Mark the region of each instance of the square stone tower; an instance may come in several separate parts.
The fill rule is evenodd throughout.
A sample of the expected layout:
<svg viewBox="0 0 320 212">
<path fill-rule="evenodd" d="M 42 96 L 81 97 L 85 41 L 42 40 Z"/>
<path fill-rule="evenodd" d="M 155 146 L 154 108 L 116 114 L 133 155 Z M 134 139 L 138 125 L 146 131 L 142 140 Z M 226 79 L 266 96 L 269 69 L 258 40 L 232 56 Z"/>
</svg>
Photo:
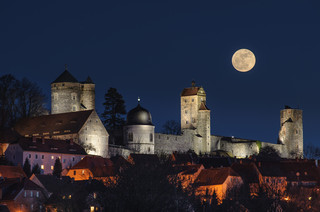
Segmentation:
<svg viewBox="0 0 320 212">
<path fill-rule="evenodd" d="M 206 94 L 203 88 L 195 86 L 195 82 L 193 80 L 192 86 L 183 90 L 181 94 L 181 131 L 188 129 L 196 130 L 194 132 L 202 137 L 202 145 L 201 152 L 204 153 L 210 152 L 211 146 L 211 139 L 210 133 L 211 129 L 210 124 L 210 111 L 206 105 Z"/>
</svg>

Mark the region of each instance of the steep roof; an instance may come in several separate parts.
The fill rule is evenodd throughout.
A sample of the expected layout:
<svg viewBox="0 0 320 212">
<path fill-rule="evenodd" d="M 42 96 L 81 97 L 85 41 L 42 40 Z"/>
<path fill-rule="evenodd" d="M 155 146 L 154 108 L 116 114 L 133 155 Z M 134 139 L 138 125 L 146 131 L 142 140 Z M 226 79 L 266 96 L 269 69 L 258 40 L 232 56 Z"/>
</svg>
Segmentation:
<svg viewBox="0 0 320 212">
<path fill-rule="evenodd" d="M 27 177 L 23 170 L 21 166 L 12 166 L 0 165 L 0 176 L 4 178 L 14 178 Z"/>
<path fill-rule="evenodd" d="M 85 123 L 91 114 L 92 114 L 93 110 L 82 111 L 65 113 L 56 114 L 39 116 L 38 117 L 34 117 L 23 119 L 16 124 L 14 128 L 22 136 L 32 136 L 35 134 L 40 134 L 36 136 L 45 136 L 60 135 L 67 134 L 78 133 Z"/>
<path fill-rule="evenodd" d="M 57 193 L 61 191 L 62 190 L 67 190 L 69 183 L 70 185 L 72 181 L 70 177 L 68 176 L 62 176 L 59 178 L 54 175 L 44 175 L 36 174 L 35 176 L 45 188 L 48 191 L 52 193 Z"/>
<path fill-rule="evenodd" d="M 135 154 L 131 153 L 128 158 L 128 160 L 131 164 L 140 165 L 158 165 L 160 162 L 158 156 L 155 154 Z"/>
<path fill-rule="evenodd" d="M 188 96 L 197 95 L 200 88 L 201 87 L 192 87 L 188 88 L 184 88 L 181 94 L 181 96 Z"/>
<path fill-rule="evenodd" d="M 91 155 L 85 157 L 71 168 L 70 170 L 75 169 L 89 169 L 92 173 L 94 177 L 104 177 L 111 176 L 115 175 L 113 164 L 111 160 L 109 159 L 98 156 L 91 156 Z"/>
<path fill-rule="evenodd" d="M 239 174 L 229 167 L 221 167 L 223 168 L 204 169 L 201 171 L 196 181 L 197 185 L 201 186 L 212 185 L 220 185 L 224 183 L 228 176 L 239 176 Z"/>
<path fill-rule="evenodd" d="M 235 163 L 230 167 L 239 174 L 242 178 L 244 182 L 249 183 L 259 183 L 259 179 L 260 173 L 256 166 L 253 162 L 249 162 L 251 163 Z"/>
<path fill-rule="evenodd" d="M 200 104 L 199 110 L 209 110 L 209 109 L 204 102 L 201 102 L 201 106 Z"/>
<path fill-rule="evenodd" d="M 35 141 L 31 138 L 22 138 L 17 142 L 22 149 L 26 151 L 45 152 L 54 153 L 73 154 L 82 155 L 86 155 L 86 153 L 84 149 L 79 145 L 73 142 L 65 140 L 61 140 L 45 139 L 44 140 L 40 139 L 36 139 Z"/>
<path fill-rule="evenodd" d="M 67 82 L 73 82 L 77 83 L 79 81 L 74 77 L 72 76 L 70 72 L 67 71 L 69 70 L 65 70 L 59 77 L 58 75 L 58 78 L 51 83 Z"/>
</svg>

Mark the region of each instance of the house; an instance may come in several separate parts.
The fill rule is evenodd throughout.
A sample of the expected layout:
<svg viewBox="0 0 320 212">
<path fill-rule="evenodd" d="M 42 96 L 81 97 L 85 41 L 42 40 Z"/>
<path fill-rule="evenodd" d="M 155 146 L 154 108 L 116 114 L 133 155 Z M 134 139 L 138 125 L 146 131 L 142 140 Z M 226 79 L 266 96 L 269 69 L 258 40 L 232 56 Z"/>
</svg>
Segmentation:
<svg viewBox="0 0 320 212">
<path fill-rule="evenodd" d="M 262 176 L 262 182 L 261 186 L 268 195 L 275 195 L 275 194 L 279 195 L 283 195 L 285 193 L 287 186 L 287 177 L 286 177 L 283 165 L 279 162 L 275 161 L 270 161 L 266 162 L 257 162 L 257 167 Z"/>
<path fill-rule="evenodd" d="M 252 197 L 258 194 L 260 186 L 263 181 L 263 179 L 261 174 L 256 166 L 254 162 L 249 162 L 244 160 L 240 160 L 237 162 L 232 164 L 231 168 L 240 175 L 243 181 L 245 187 Z"/>
<path fill-rule="evenodd" d="M 107 184 L 114 181 L 116 176 L 116 174 L 112 161 L 109 159 L 98 156 L 86 156 L 80 161 L 68 170 L 66 177 L 67 176 L 71 178 L 72 178 L 76 181 L 83 180 L 87 180 L 92 179 L 101 180 L 106 184 Z"/>
<path fill-rule="evenodd" d="M 17 140 L 20 136 L 20 135 L 10 128 L 2 128 L 0 131 L 0 156 L 4 156 L 4 154 L 10 143 L 11 143 Z"/>
<path fill-rule="evenodd" d="M 72 140 L 76 143 L 81 144 L 86 150 L 88 154 L 100 155 L 104 157 L 108 156 L 108 139 L 109 135 L 101 121 L 95 110 L 85 110 L 82 111 L 63 113 L 33 117 L 23 119 L 16 124 L 14 128 L 21 136 L 28 138 L 32 137 L 49 139 L 62 140 Z"/>
<path fill-rule="evenodd" d="M 55 160 L 59 158 L 61 162 L 63 169 L 70 167 L 77 163 L 84 157 L 87 155 L 84 149 L 79 145 L 71 141 L 61 140 L 46 139 L 26 138 L 21 137 L 17 142 L 10 144 L 5 153 L 6 159 L 10 161 L 15 165 L 23 165 L 27 157 L 32 169 L 37 163 L 41 169 L 41 174 L 51 174 L 53 171 Z"/>
<path fill-rule="evenodd" d="M 5 179 L 21 178 L 25 178 L 27 177 L 23 170 L 21 166 L 12 166 L 0 165 L 0 178 Z"/>
<path fill-rule="evenodd" d="M 43 205 L 46 199 L 43 188 L 42 188 L 27 178 L 22 179 L 9 179 L 1 182 L 0 185 L 1 193 L 1 197 L 0 204 L 7 206 L 10 211 L 44 211 Z"/>
<path fill-rule="evenodd" d="M 175 152 L 172 153 L 170 157 L 170 160 L 173 165 L 179 164 L 180 165 L 190 165 L 194 163 L 191 153 L 190 154 L 188 153 L 179 153 L 175 151 Z"/>
<path fill-rule="evenodd" d="M 160 163 L 158 156 L 155 154 L 132 154 L 134 153 L 130 154 L 127 160 L 130 164 L 138 166 L 142 166 L 151 167 L 158 166 Z"/>
<path fill-rule="evenodd" d="M 195 180 L 196 180 L 200 173 L 204 168 L 204 166 L 200 164 L 196 164 L 192 165 L 186 165 L 174 166 L 174 168 L 178 173 L 176 174 L 177 178 L 177 179 L 181 184 L 182 188 L 185 189 L 189 187 L 189 185 L 193 184 Z"/>
<path fill-rule="evenodd" d="M 213 193 L 216 192 L 218 202 L 221 203 L 223 199 L 227 197 L 228 193 L 234 189 L 238 189 L 243 183 L 241 176 L 237 173 L 230 167 L 220 167 L 222 168 L 202 169 L 198 177 L 195 182 L 196 190 L 195 195 L 199 196 L 203 201 L 207 201 L 211 202 Z"/>
</svg>

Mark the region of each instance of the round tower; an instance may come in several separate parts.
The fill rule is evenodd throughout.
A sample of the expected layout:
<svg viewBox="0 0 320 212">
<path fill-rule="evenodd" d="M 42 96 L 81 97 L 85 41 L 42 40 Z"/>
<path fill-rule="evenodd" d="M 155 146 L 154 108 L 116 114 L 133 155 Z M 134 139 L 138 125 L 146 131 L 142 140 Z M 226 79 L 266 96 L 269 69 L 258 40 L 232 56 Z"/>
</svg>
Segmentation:
<svg viewBox="0 0 320 212">
<path fill-rule="evenodd" d="M 80 87 L 81 93 L 80 98 L 80 102 L 81 110 L 94 110 L 95 108 L 95 85 L 89 76 L 86 81 L 82 83 L 81 83 Z"/>
<path fill-rule="evenodd" d="M 51 113 L 53 114 L 71 112 L 80 110 L 80 83 L 68 72 L 67 67 L 66 67 L 64 72 L 54 81 L 51 84 Z"/>
<path fill-rule="evenodd" d="M 293 109 L 287 106 L 282 110 L 280 112 L 280 127 L 279 138 L 278 143 L 284 145 L 283 150 L 286 151 L 282 153 L 282 155 L 286 155 L 287 158 L 302 158 L 303 156 L 303 127 L 302 110 L 298 109 Z"/>
<path fill-rule="evenodd" d="M 127 115 L 126 125 L 124 127 L 124 141 L 128 148 L 136 151 L 143 154 L 154 154 L 154 125 L 152 124 L 152 120 L 150 112 L 144 108 L 140 106 L 139 102 L 138 106 L 129 111 Z"/>
</svg>

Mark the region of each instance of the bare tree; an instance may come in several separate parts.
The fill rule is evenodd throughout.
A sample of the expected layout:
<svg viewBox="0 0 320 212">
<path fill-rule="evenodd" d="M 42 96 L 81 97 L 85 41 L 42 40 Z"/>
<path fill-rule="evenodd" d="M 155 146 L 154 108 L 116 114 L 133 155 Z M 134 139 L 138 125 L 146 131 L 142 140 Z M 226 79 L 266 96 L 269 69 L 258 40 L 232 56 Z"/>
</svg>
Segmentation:
<svg viewBox="0 0 320 212">
<path fill-rule="evenodd" d="M 177 121 L 173 120 L 170 120 L 166 121 L 164 125 L 162 127 L 162 133 L 167 134 L 177 135 L 181 134 L 181 130 L 180 125 Z"/>
</svg>

